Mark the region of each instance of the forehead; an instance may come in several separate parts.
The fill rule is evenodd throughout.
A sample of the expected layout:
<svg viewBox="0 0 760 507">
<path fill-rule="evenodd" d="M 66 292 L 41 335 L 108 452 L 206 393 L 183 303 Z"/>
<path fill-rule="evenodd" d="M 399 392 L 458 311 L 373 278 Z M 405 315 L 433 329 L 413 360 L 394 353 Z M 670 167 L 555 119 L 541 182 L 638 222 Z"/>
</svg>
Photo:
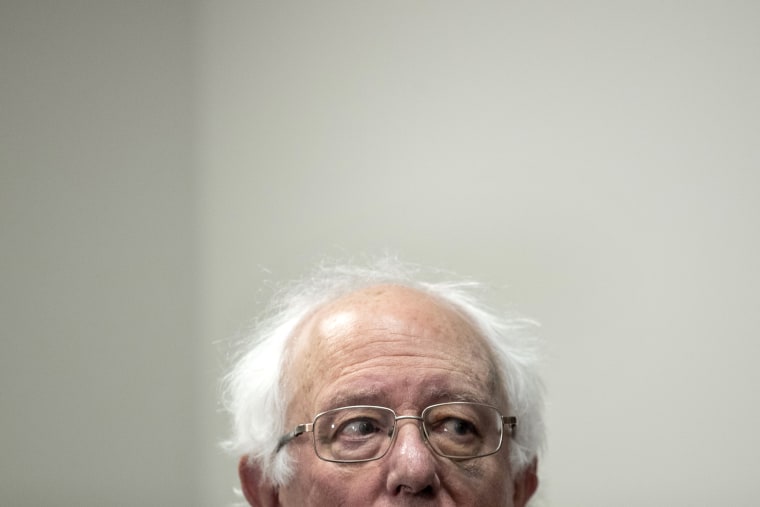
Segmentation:
<svg viewBox="0 0 760 507">
<path fill-rule="evenodd" d="M 324 306 L 304 322 L 291 344 L 291 376 L 288 382 L 292 399 L 290 407 L 302 412 L 299 416 L 310 416 L 319 411 L 352 404 L 381 404 L 396 409 L 413 406 L 421 408 L 435 402 L 462 399 L 497 404 L 496 372 L 490 348 L 469 320 L 454 306 L 433 296 L 410 288 L 391 285 L 380 285 L 351 293 Z"/>
</svg>

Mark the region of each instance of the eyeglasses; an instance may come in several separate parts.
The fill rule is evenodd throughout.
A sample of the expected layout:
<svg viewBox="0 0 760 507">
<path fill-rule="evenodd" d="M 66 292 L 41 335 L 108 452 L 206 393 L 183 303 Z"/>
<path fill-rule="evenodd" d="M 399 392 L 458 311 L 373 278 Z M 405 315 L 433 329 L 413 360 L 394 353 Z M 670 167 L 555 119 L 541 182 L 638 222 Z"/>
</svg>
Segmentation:
<svg viewBox="0 0 760 507">
<path fill-rule="evenodd" d="M 420 416 L 406 415 L 398 416 L 392 409 L 376 406 L 350 406 L 329 410 L 316 415 L 312 423 L 300 424 L 279 439 L 276 452 L 303 433 L 312 432 L 315 452 L 320 459 L 331 462 L 344 463 L 364 462 L 382 458 L 391 447 L 396 435 L 397 421 L 407 419 L 421 421 L 423 438 L 434 452 L 441 456 L 454 459 L 469 459 L 487 456 L 498 452 L 501 448 L 505 425 L 512 435 L 517 423 L 516 417 L 503 416 L 494 406 L 471 402 L 451 402 L 432 405 L 424 409 Z"/>
</svg>

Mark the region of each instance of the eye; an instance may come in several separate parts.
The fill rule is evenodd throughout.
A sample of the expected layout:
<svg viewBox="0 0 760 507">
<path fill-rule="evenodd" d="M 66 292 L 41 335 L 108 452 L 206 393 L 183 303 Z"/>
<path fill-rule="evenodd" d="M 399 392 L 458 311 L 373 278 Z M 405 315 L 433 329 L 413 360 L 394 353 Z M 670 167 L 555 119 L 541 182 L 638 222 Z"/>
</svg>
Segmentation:
<svg viewBox="0 0 760 507">
<path fill-rule="evenodd" d="M 440 421 L 436 425 L 435 431 L 449 434 L 451 436 L 463 437 L 477 435 L 478 433 L 476 426 L 469 421 L 458 418 L 450 417 Z"/>
<path fill-rule="evenodd" d="M 392 411 L 378 407 L 364 406 L 357 406 L 335 409 L 324 413 L 315 418 L 314 429 L 315 442 L 321 452 L 332 457 L 343 456 L 339 459 L 363 459 L 359 455 L 364 453 L 368 448 L 374 453 L 377 447 L 388 441 L 393 432 L 394 422 Z"/>
<path fill-rule="evenodd" d="M 357 419 L 344 424 L 340 429 L 339 433 L 348 436 L 365 436 L 370 435 L 379 431 L 378 425 L 372 419 Z"/>
<path fill-rule="evenodd" d="M 356 441 L 361 440 L 365 440 L 384 432 L 383 425 L 375 419 L 371 418 L 363 417 L 348 420 L 333 428 L 333 440 Z"/>
</svg>

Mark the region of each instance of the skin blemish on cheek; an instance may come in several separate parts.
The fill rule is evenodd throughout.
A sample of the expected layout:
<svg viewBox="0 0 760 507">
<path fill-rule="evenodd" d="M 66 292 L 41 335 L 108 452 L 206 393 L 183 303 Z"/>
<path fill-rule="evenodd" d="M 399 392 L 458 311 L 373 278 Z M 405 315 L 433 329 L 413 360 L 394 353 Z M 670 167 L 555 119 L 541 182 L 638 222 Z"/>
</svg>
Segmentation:
<svg viewBox="0 0 760 507">
<path fill-rule="evenodd" d="M 481 478 L 484 474 L 483 467 L 485 458 L 476 458 L 478 459 L 460 460 L 461 461 L 454 460 L 450 460 L 453 465 L 465 476 L 471 479 Z"/>
</svg>

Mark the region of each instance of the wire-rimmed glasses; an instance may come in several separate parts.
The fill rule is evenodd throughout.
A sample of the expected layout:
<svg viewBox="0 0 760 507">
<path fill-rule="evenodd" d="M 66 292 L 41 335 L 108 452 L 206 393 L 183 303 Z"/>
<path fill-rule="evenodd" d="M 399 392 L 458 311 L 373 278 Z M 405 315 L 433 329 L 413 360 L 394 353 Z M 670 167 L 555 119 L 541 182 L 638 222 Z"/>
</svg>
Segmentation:
<svg viewBox="0 0 760 507">
<path fill-rule="evenodd" d="M 435 453 L 441 456 L 454 459 L 469 459 L 487 456 L 498 452 L 502 445 L 505 425 L 512 435 L 518 419 L 511 416 L 502 416 L 498 409 L 489 405 L 471 402 L 449 402 L 432 405 L 424 409 L 420 416 L 406 415 L 399 416 L 390 408 L 366 405 L 342 407 L 323 412 L 315 416 L 313 422 L 300 424 L 279 439 L 277 451 L 303 433 L 312 432 L 315 452 L 320 459 L 331 462 L 350 463 L 369 461 L 382 458 L 391 447 L 396 435 L 397 421 L 407 419 L 420 421 L 424 439 Z"/>
</svg>

